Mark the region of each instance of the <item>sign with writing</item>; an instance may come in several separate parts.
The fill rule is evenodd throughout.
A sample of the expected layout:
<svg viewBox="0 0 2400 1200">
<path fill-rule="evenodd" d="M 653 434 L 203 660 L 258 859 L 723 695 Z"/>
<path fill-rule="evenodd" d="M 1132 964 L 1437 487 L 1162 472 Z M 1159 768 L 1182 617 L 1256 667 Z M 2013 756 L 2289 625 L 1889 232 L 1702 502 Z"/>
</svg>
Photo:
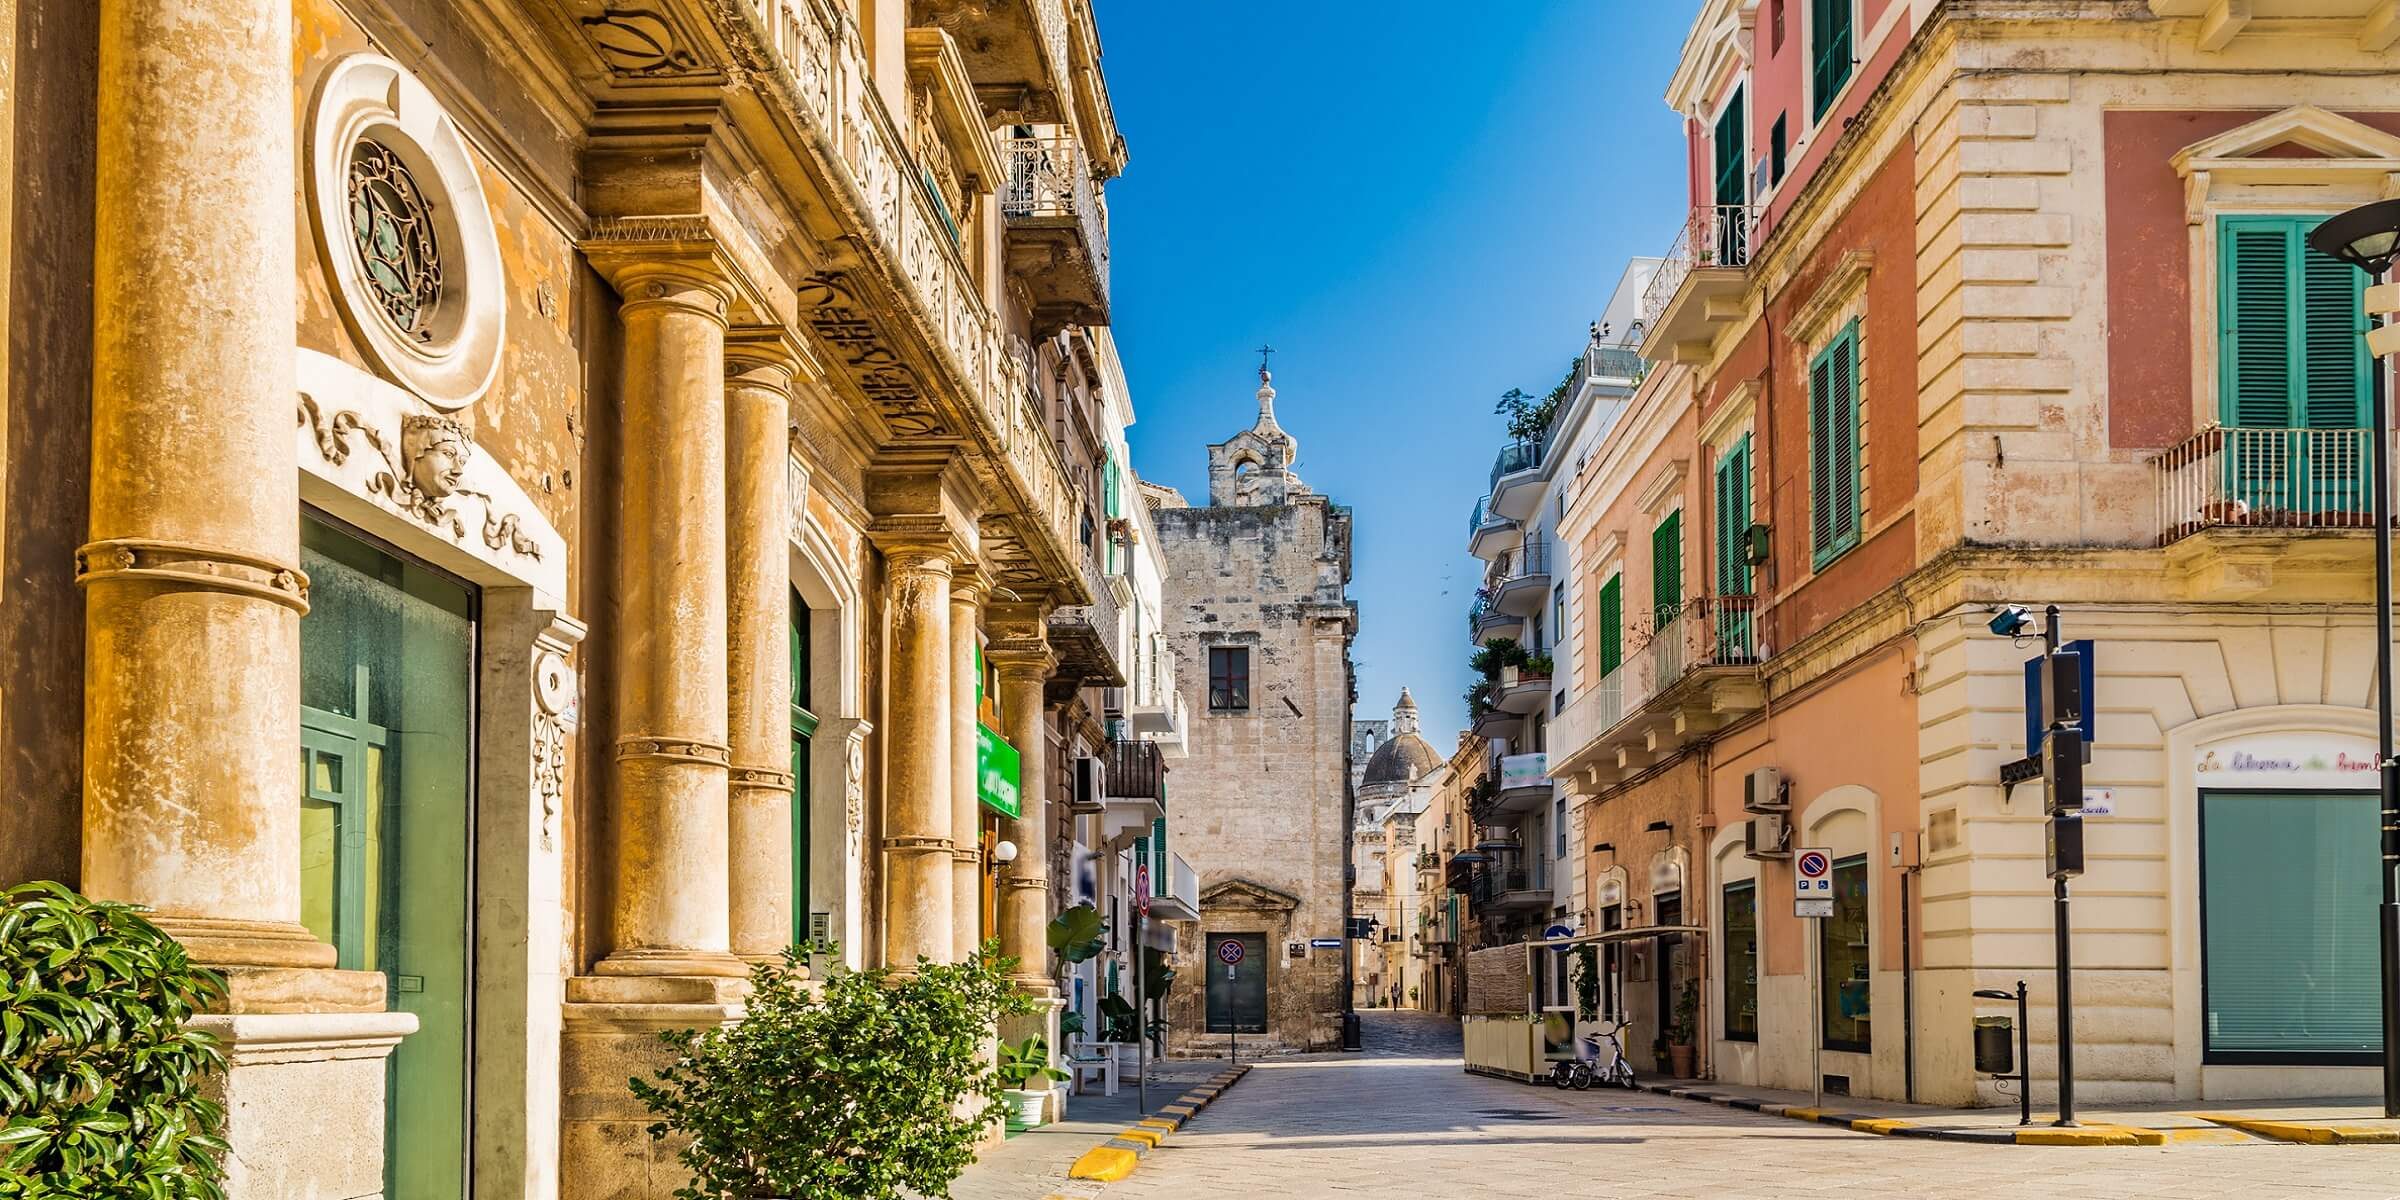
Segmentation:
<svg viewBox="0 0 2400 1200">
<path fill-rule="evenodd" d="M 977 727 L 977 764 L 978 798 L 986 808 L 1013 819 L 1021 816 L 1020 790 L 1021 756 L 1015 747 L 990 728 L 979 723 Z"/>
<path fill-rule="evenodd" d="M 1501 760 L 1501 789 L 1506 790 L 1540 786 L 1547 781 L 1547 754 L 1538 752 L 1505 756 Z"/>
<path fill-rule="evenodd" d="M 2114 801 L 2113 788 L 2086 788 L 2083 793 L 2083 799 L 2079 811 L 2083 817 L 2113 815 L 2114 809 Z"/>
<path fill-rule="evenodd" d="M 1831 851 L 1823 848 L 1804 848 L 1795 853 L 1795 916 L 1803 918 L 1825 918 L 1832 916 Z"/>
<path fill-rule="evenodd" d="M 2204 745 L 2195 752 L 2193 768 L 2199 788 L 2294 787 L 2373 790 L 2378 786 L 2376 751 L 2370 738 L 2326 733 L 2280 733 L 2239 736 Z"/>
<path fill-rule="evenodd" d="M 1241 941 L 1234 939 L 1221 940 L 1216 949 L 1216 955 L 1219 960 L 1229 966 L 1238 964 L 1243 960 L 1245 951 Z"/>
<path fill-rule="evenodd" d="M 1653 863 L 1650 877 L 1651 893 L 1656 894 L 1679 891 L 1681 887 L 1683 874 L 1681 864 L 1671 859 L 1662 859 Z"/>
</svg>

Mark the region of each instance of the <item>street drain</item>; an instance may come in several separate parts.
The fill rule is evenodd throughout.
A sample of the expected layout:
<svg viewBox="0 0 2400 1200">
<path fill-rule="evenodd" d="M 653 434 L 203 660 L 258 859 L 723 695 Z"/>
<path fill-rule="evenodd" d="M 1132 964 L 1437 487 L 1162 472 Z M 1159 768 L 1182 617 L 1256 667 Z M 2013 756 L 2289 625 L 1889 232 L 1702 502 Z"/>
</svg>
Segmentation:
<svg viewBox="0 0 2400 1200">
<path fill-rule="evenodd" d="M 1475 1111 L 1475 1115 L 1499 1120 L 1516 1121 L 1542 1121 L 1557 1120 L 1562 1115 L 1555 1112 L 1514 1108 L 1489 1108 Z"/>
</svg>

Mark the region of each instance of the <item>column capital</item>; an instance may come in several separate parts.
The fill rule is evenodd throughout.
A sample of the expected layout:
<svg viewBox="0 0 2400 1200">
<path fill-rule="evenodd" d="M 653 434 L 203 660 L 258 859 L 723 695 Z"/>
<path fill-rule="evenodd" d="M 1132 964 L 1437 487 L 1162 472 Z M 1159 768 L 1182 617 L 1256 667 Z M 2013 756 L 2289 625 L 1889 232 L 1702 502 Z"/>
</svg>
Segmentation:
<svg viewBox="0 0 2400 1200">
<path fill-rule="evenodd" d="M 982 607 L 989 598 L 993 589 L 991 573 L 976 559 L 971 557 L 953 564 L 951 595 L 953 605 L 967 604 Z"/>
<path fill-rule="evenodd" d="M 743 325 L 728 329 L 725 346 L 726 372 L 729 385 L 752 387 L 775 391 L 789 397 L 797 381 L 821 375 L 804 349 L 783 327 L 776 325 Z"/>
<path fill-rule="evenodd" d="M 869 526 L 868 539 L 886 559 L 887 567 L 895 576 L 916 573 L 937 572 L 952 579 L 954 589 L 963 575 L 971 587 L 975 582 L 976 546 L 959 527 L 937 515 L 878 517 Z"/>
<path fill-rule="evenodd" d="M 729 323 L 738 288 L 733 272 L 717 248 L 702 218 L 618 218 L 601 220 L 581 247 L 588 261 L 619 292 L 621 312 L 631 313 L 657 307 L 678 309 Z"/>
</svg>

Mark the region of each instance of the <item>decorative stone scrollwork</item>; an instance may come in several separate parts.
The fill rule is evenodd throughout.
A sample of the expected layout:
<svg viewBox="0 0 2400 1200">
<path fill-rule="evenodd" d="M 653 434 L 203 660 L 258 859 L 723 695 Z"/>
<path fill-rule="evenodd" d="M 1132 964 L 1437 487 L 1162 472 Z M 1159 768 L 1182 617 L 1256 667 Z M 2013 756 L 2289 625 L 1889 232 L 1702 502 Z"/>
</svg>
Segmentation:
<svg viewBox="0 0 2400 1200">
<path fill-rule="evenodd" d="M 309 118 L 308 202 L 319 262 L 333 282 L 334 299 L 360 350 L 378 372 L 444 412 L 459 409 L 481 397 L 496 375 L 504 334 L 505 286 L 496 233 L 473 158 L 455 123 L 428 90 L 390 58 L 356 53 L 328 70 Z"/>
<path fill-rule="evenodd" d="M 830 273 L 812 277 L 798 289 L 797 299 L 804 318 L 818 335 L 839 354 L 841 365 L 896 435 L 907 437 L 948 437 L 949 427 L 927 396 L 915 372 L 895 355 L 871 317 L 843 285 L 838 274 Z"/>
<path fill-rule="evenodd" d="M 543 850 L 553 849 L 558 834 L 563 801 L 566 766 L 566 737 L 570 733 L 576 683 L 575 674 L 562 652 L 544 649 L 537 654 L 534 663 L 535 720 L 531 764 L 539 808 Z"/>
<path fill-rule="evenodd" d="M 730 781 L 732 786 L 791 792 L 794 788 L 794 776 L 790 772 L 766 768 L 738 767 L 731 770 Z"/>
<path fill-rule="evenodd" d="M 684 35 L 669 16 L 658 10 L 641 6 L 611 5 L 596 15 L 578 19 L 597 56 L 616 74 L 638 78 L 664 78 L 707 73 L 708 69 L 684 44 Z"/>
<path fill-rule="evenodd" d="M 462 485 L 463 474 L 474 453 L 471 436 L 464 425 L 448 417 L 419 414 L 402 415 L 397 431 L 378 430 L 356 411 L 323 412 L 313 395 L 303 391 L 298 397 L 298 421 L 308 431 L 322 459 L 337 467 L 349 462 L 353 435 L 362 440 L 382 459 L 382 469 L 369 473 L 367 490 L 416 521 L 459 542 L 467 536 L 467 527 L 454 504 L 454 499 L 474 500 L 482 509 L 479 536 L 487 548 L 540 560 L 542 545 L 524 532 L 525 521 L 518 514 L 498 512 L 493 495 Z"/>
</svg>

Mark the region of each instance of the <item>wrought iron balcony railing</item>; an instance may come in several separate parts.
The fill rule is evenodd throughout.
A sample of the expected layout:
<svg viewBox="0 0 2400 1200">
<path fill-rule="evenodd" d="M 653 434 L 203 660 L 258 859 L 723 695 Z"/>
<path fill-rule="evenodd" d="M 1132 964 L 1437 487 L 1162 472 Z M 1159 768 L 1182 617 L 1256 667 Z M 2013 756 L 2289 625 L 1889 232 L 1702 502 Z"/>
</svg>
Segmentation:
<svg viewBox="0 0 2400 1200">
<path fill-rule="evenodd" d="M 1118 740 L 1110 743 L 1103 751 L 1104 794 L 1107 798 L 1148 799 L 1164 804 L 1166 797 L 1166 767 L 1157 745 L 1150 741 Z"/>
<path fill-rule="evenodd" d="M 1071 135 L 1014 137 L 1004 140 L 1002 158 L 1006 175 L 1000 198 L 1003 214 L 1012 221 L 1052 218 L 1073 218 L 1080 230 L 1102 293 L 1107 293 L 1109 281 L 1108 220 L 1104 197 L 1080 142 Z"/>
<path fill-rule="evenodd" d="M 1641 327 L 1653 330 L 1671 301 L 1694 269 L 1717 267 L 1745 268 L 1750 259 L 1758 209 L 1750 205 L 1704 205 L 1695 207 L 1683 228 L 1678 232 L 1645 291 L 1641 309 Z"/>
<path fill-rule="evenodd" d="M 2372 529 L 2372 431 L 2361 428 L 2258 428 L 2210 427 L 2152 459 L 2162 526 L 2158 543 L 2163 546 L 2213 527 L 2312 529 Z"/>
</svg>

